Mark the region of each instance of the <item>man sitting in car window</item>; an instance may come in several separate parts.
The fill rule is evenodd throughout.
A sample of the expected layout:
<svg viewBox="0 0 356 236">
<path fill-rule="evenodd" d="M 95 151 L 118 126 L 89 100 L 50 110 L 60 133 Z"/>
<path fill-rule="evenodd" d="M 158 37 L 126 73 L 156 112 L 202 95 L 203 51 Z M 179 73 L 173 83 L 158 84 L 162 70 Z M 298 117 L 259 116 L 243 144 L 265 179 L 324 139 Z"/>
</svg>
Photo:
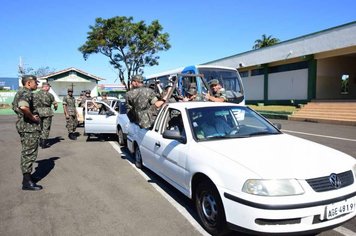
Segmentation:
<svg viewBox="0 0 356 236">
<path fill-rule="evenodd" d="M 168 122 L 168 126 L 167 129 L 170 130 L 174 130 L 179 131 L 182 136 L 185 136 L 184 126 L 181 113 L 179 111 L 173 110 L 169 112 L 172 114 L 170 114 L 171 118 Z"/>
<path fill-rule="evenodd" d="M 205 97 L 207 99 L 205 100 L 216 102 L 226 102 L 227 100 L 226 93 L 224 89 L 220 84 L 218 79 L 211 79 L 208 84 L 212 92 L 212 94 L 211 94 L 208 92 Z"/>
<path fill-rule="evenodd" d="M 102 115 L 106 114 L 107 108 L 104 104 L 101 103 L 96 103 L 93 99 L 93 104 L 95 108 L 99 109 L 99 114 Z M 107 97 L 107 93 L 106 92 L 102 92 L 101 95 L 101 102 L 105 103 L 105 104 L 110 105 L 110 102 Z"/>
</svg>

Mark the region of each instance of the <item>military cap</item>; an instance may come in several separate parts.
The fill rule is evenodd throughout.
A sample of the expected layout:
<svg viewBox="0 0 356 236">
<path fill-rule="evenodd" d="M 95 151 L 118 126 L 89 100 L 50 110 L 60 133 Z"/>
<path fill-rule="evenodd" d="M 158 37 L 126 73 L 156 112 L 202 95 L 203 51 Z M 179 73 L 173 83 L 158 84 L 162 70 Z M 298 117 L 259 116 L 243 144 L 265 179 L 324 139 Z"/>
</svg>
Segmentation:
<svg viewBox="0 0 356 236">
<path fill-rule="evenodd" d="M 31 80 L 35 80 L 38 84 L 39 81 L 38 81 L 36 76 L 34 75 L 23 75 L 22 78 L 22 84 L 25 85 L 27 81 Z"/>
<path fill-rule="evenodd" d="M 208 84 L 209 84 L 209 86 L 215 85 L 219 84 L 219 80 L 217 79 L 213 79 L 211 80 L 210 80 Z"/>
<path fill-rule="evenodd" d="M 69 92 L 73 92 L 73 88 L 68 88 L 67 91 Z"/>
<path fill-rule="evenodd" d="M 131 79 L 131 81 L 135 81 L 140 82 L 142 83 L 143 81 L 143 77 L 140 75 L 134 75 Z"/>
<path fill-rule="evenodd" d="M 48 86 L 50 87 L 51 85 L 47 82 L 43 82 L 42 85 L 43 86 L 47 85 Z"/>
</svg>

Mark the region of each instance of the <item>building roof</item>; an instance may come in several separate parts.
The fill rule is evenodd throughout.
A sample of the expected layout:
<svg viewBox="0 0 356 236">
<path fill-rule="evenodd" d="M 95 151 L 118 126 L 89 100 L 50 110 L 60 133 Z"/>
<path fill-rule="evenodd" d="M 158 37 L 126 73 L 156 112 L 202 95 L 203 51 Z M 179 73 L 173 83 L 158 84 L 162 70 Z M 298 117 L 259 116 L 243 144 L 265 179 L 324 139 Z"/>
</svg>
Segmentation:
<svg viewBox="0 0 356 236">
<path fill-rule="evenodd" d="M 98 81 L 104 80 L 106 79 L 101 78 L 96 76 L 83 71 L 73 67 L 71 67 L 69 68 L 52 73 L 42 77 L 37 78 L 40 79 L 46 79 L 57 76 L 58 75 L 72 71 L 74 71 L 81 74 L 91 78 Z"/>
</svg>

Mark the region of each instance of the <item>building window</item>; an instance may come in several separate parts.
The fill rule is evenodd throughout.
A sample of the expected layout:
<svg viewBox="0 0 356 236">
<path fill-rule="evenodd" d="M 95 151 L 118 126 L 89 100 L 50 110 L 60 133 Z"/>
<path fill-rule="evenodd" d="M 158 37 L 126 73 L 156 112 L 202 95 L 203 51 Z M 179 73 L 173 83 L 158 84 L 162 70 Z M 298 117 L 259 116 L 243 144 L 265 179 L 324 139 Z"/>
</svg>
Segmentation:
<svg viewBox="0 0 356 236">
<path fill-rule="evenodd" d="M 251 70 L 251 76 L 263 75 L 264 73 L 264 68 L 260 68 L 262 69 L 257 69 Z"/>
<path fill-rule="evenodd" d="M 269 69 L 269 73 L 273 73 L 284 72 L 288 71 L 304 69 L 308 68 L 308 62 L 306 61 L 302 61 L 304 62 L 300 62 L 288 64 L 282 65 L 271 67 Z"/>
<path fill-rule="evenodd" d="M 249 71 L 248 70 L 246 71 L 239 71 L 240 76 L 243 77 L 248 77 L 249 75 Z"/>
<path fill-rule="evenodd" d="M 342 75 L 341 78 L 341 94 L 348 94 L 349 92 L 349 75 Z"/>
</svg>

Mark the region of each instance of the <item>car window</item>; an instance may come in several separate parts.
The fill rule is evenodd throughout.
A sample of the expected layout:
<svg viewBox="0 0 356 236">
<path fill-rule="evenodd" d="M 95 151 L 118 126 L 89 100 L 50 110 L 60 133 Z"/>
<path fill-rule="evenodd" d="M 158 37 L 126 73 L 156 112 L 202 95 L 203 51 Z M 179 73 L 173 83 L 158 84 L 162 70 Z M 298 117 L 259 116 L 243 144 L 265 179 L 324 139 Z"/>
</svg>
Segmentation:
<svg viewBox="0 0 356 236">
<path fill-rule="evenodd" d="M 193 135 L 195 139 L 199 141 L 232 138 L 244 138 L 259 135 L 268 135 L 281 133 L 276 128 L 254 111 L 246 107 L 232 106 L 223 106 L 221 107 L 209 107 L 190 109 L 188 113 L 190 117 L 191 126 L 193 129 Z"/>
<path fill-rule="evenodd" d="M 179 131 L 181 135 L 185 136 L 185 131 L 183 122 L 182 115 L 180 111 L 175 109 L 169 109 L 167 116 L 167 118 L 165 121 L 164 130 L 172 130 Z"/>
<path fill-rule="evenodd" d="M 99 115 L 107 115 L 107 112 L 111 110 L 110 109 L 108 105 L 106 103 L 102 102 L 96 102 L 96 103 L 98 107 L 96 110 L 96 114 Z"/>
</svg>

